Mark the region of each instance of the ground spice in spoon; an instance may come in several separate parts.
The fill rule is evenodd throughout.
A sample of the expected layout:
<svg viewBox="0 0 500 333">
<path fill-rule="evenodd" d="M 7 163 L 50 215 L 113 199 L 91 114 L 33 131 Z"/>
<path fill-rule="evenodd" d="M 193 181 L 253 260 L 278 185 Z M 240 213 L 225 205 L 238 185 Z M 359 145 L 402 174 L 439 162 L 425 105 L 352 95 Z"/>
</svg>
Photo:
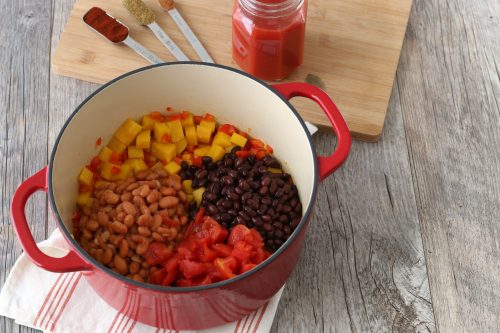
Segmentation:
<svg viewBox="0 0 500 333">
<path fill-rule="evenodd" d="M 175 4 L 173 0 L 160 0 L 158 1 L 160 5 L 164 10 L 169 11 L 175 8 Z"/>
<path fill-rule="evenodd" d="M 134 15 L 138 22 L 142 25 L 149 25 L 155 21 L 155 17 L 154 13 L 145 3 L 140 0 L 123 0 L 123 5 L 130 11 L 132 15 Z"/>
<path fill-rule="evenodd" d="M 109 40 L 114 43 L 118 43 L 124 41 L 127 37 L 129 33 L 128 28 L 109 15 L 102 9 L 97 7 L 93 7 L 85 14 L 83 18 L 84 22 Z"/>
</svg>

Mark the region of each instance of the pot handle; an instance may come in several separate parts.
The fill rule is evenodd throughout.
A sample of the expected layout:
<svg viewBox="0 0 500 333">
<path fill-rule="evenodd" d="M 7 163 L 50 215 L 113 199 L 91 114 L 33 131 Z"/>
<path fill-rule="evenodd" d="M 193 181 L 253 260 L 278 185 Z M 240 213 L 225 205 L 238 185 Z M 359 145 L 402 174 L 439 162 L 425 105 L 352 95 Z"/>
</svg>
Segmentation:
<svg viewBox="0 0 500 333">
<path fill-rule="evenodd" d="M 23 249 L 32 262 L 38 266 L 48 271 L 60 273 L 86 270 L 90 270 L 91 266 L 80 257 L 74 250 L 70 250 L 70 252 L 63 257 L 59 258 L 51 257 L 43 253 L 38 247 L 32 235 L 27 222 L 25 212 L 25 205 L 30 196 L 37 191 L 42 191 L 47 192 L 47 166 L 29 178 L 20 185 L 14 194 L 11 205 L 11 216 L 13 223 L 14 229 Z"/>
<path fill-rule="evenodd" d="M 338 109 L 327 93 L 317 87 L 307 83 L 284 83 L 271 86 L 288 100 L 294 97 L 299 96 L 308 98 L 314 101 L 320 106 L 327 116 L 332 125 L 337 138 L 337 145 L 336 149 L 330 156 L 326 157 L 322 156 L 318 157 L 319 165 L 319 176 L 321 182 L 345 162 L 349 153 L 351 145 L 351 138 L 349 130 L 345 121 Z"/>
</svg>

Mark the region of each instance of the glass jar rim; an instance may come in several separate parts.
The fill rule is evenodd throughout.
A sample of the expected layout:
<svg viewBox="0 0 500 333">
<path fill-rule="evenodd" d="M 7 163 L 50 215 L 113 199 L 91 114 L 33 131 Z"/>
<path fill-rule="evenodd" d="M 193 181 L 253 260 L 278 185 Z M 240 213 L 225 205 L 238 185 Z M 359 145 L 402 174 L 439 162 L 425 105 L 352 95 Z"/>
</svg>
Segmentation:
<svg viewBox="0 0 500 333">
<path fill-rule="evenodd" d="M 256 0 L 238 0 L 241 6 L 247 11 L 253 15 L 261 17 L 270 18 L 277 18 L 289 15 L 294 12 L 301 8 L 305 0 L 283 0 L 282 2 L 274 3 L 267 3 L 262 1 Z"/>
</svg>

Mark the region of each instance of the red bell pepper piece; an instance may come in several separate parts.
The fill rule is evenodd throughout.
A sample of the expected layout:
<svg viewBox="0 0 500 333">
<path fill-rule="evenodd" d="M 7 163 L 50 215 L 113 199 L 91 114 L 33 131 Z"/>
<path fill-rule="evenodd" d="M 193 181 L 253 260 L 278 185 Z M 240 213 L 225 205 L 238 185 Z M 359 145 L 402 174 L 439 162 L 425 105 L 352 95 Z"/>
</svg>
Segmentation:
<svg viewBox="0 0 500 333">
<path fill-rule="evenodd" d="M 230 124 L 224 124 L 219 127 L 218 131 L 225 133 L 231 136 L 235 131 L 236 133 L 236 127 Z"/>
</svg>

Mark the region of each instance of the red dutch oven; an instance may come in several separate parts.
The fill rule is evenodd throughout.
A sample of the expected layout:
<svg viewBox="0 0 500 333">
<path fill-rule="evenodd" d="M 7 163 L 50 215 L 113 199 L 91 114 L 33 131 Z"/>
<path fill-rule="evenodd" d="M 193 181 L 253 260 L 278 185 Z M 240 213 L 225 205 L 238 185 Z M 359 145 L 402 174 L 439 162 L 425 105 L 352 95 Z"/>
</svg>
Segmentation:
<svg viewBox="0 0 500 333">
<path fill-rule="evenodd" d="M 347 126 L 338 109 L 326 93 L 314 86 L 304 83 L 287 83 L 271 86 L 240 71 L 219 65 L 186 62 L 155 65 L 125 74 L 104 85 L 85 100 L 67 120 L 55 143 L 49 165 L 22 183 L 14 195 L 11 207 L 13 224 L 20 242 L 26 254 L 35 264 L 48 271 L 62 273 L 79 271 L 100 296 L 118 311 L 123 311 L 127 304 L 133 308 L 132 315 L 138 321 L 153 326 L 179 330 L 208 328 L 237 320 L 261 307 L 283 286 L 295 267 L 303 246 L 305 232 L 311 217 L 317 193 L 318 183 L 337 169 L 346 159 L 350 150 L 351 140 Z M 76 179 L 81 168 L 96 154 L 95 139 L 100 136 L 106 143 L 116 128 L 127 118 L 135 118 L 154 110 L 163 110 L 166 105 L 199 113 L 209 112 L 215 115 L 219 121 L 232 123 L 271 144 L 277 157 L 292 176 L 298 188 L 303 208 L 302 220 L 290 238 L 268 259 L 256 268 L 232 279 L 206 286 L 190 287 L 165 287 L 136 282 L 118 274 L 99 263 L 83 250 L 73 238 L 71 216 L 74 210 L 78 186 Z M 55 258 L 42 253 L 35 243 L 25 218 L 25 205 L 30 195 L 39 190 L 47 192 L 58 227 L 67 241 L 70 250 L 64 257 Z M 338 141 L 334 153 L 327 157 L 317 157 L 306 125 L 288 100 L 296 96 L 302 96 L 313 100 L 321 107 L 331 122 Z"/>
</svg>

